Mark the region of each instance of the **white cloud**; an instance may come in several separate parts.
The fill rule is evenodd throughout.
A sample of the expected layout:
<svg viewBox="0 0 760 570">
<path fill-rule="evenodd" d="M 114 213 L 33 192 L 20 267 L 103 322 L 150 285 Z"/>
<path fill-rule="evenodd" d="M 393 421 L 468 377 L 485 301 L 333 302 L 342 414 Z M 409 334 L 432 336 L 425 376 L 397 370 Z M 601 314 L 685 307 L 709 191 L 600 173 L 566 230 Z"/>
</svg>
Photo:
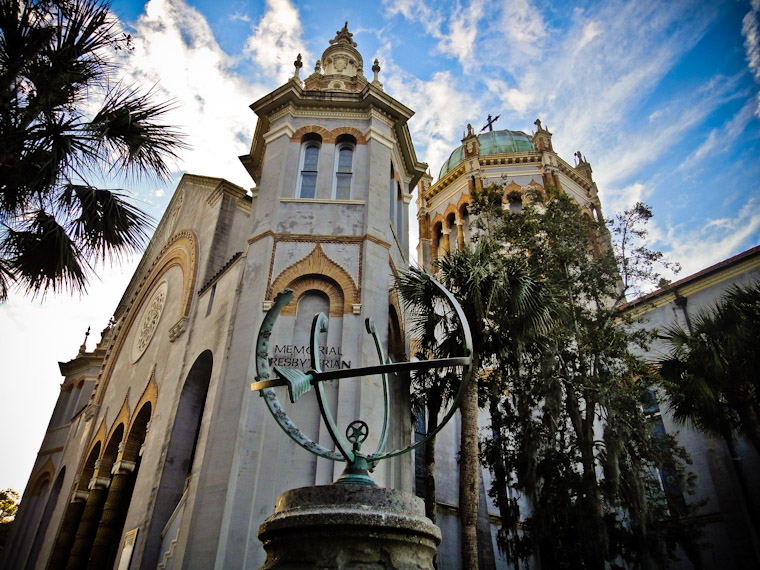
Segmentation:
<svg viewBox="0 0 760 570">
<path fill-rule="evenodd" d="M 438 50 L 442 53 L 452 55 L 457 58 L 466 69 L 478 60 L 474 56 L 476 40 L 479 33 L 478 24 L 483 16 L 484 4 L 483 0 L 473 0 L 470 5 L 452 14 L 449 20 L 449 31 L 441 39 L 438 44 Z"/>
<path fill-rule="evenodd" d="M 461 144 L 462 131 L 468 121 L 483 113 L 480 101 L 461 91 L 448 71 L 435 73 L 429 81 L 421 80 L 402 71 L 392 63 L 386 63 L 387 76 L 385 80 L 385 89 L 392 95 L 417 112 L 409 123 L 410 132 L 420 155 L 430 164 L 433 176 L 437 176 L 437 170 L 457 145 Z"/>
<path fill-rule="evenodd" d="M 165 195 L 165 191 L 162 189 L 158 189 L 154 191 L 154 196 L 160 198 L 164 196 Z"/>
<path fill-rule="evenodd" d="M 284 83 L 294 72 L 293 62 L 299 52 L 305 62 L 312 60 L 301 38 L 302 30 L 299 13 L 290 0 L 267 0 L 267 9 L 261 20 L 253 29 L 253 33 L 246 42 L 246 52 L 251 54 L 255 63 L 262 67 L 265 73 L 277 77 L 279 83 Z"/>
<path fill-rule="evenodd" d="M 221 49 L 204 17 L 182 0 L 151 0 L 135 25 L 133 36 L 134 49 L 125 56 L 124 73 L 129 81 L 144 85 L 156 84 L 157 95 L 162 98 L 173 98 L 177 107 L 167 116 L 167 121 L 180 127 L 186 134 L 192 149 L 181 153 L 178 169 L 206 175 L 222 177 L 248 188 L 253 184 L 237 157 L 247 151 L 255 126 L 255 117 L 247 106 L 266 92 L 264 86 L 246 83 L 232 70 L 234 60 Z"/>
<path fill-rule="evenodd" d="M 509 56 L 510 65 L 524 58 L 535 58 L 542 52 L 547 35 L 547 29 L 540 11 L 528 0 L 515 0 L 505 4 L 501 16 L 498 27 L 506 35 L 505 51 Z"/>
<path fill-rule="evenodd" d="M 603 206 L 607 217 L 613 216 L 615 212 L 621 212 L 631 207 L 638 202 L 646 201 L 647 197 L 651 194 L 651 187 L 640 182 L 636 182 L 620 189 L 611 188 L 606 192 Z"/>
<path fill-rule="evenodd" d="M 581 50 L 598 36 L 603 33 L 602 31 L 600 23 L 596 21 L 589 21 L 583 25 L 581 36 L 577 43 L 576 50 Z"/>
<path fill-rule="evenodd" d="M 516 112 L 521 115 L 525 115 L 528 110 L 531 106 L 534 100 L 534 95 L 509 86 L 505 81 L 499 79 L 485 78 L 484 80 L 490 92 L 494 94 L 500 101 L 503 106 Z"/>
</svg>

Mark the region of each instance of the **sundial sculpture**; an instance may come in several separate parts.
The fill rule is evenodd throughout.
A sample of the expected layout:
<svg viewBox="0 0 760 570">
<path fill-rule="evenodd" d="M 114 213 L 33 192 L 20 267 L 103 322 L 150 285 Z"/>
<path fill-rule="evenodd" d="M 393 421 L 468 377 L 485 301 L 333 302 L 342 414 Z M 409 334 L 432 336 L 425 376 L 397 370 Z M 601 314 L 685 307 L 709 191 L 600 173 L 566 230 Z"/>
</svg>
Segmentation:
<svg viewBox="0 0 760 570">
<path fill-rule="evenodd" d="M 346 468 L 336 483 L 375 486 L 368 473 L 379 461 L 407 453 L 422 445 L 439 432 L 454 414 L 464 393 L 468 377 L 467 373 L 472 359 L 472 343 L 470 329 L 461 307 L 451 293 L 432 277 L 427 275 L 433 284 L 438 287 L 457 316 L 463 341 L 463 355 L 458 357 L 393 363 L 386 357 L 379 341 L 376 328 L 371 317 L 365 320 L 366 332 L 373 337 L 380 364 L 359 368 L 322 371 L 319 362 L 319 335 L 327 330 L 328 320 L 324 313 L 316 314 L 311 325 L 310 344 L 310 369 L 307 373 L 297 369 L 274 366 L 275 377 L 270 379 L 269 354 L 269 342 L 273 326 L 282 308 L 292 300 L 294 291 L 286 289 L 276 295 L 273 304 L 264 317 L 256 342 L 256 381 L 251 384 L 251 390 L 260 392 L 277 423 L 297 444 L 313 454 L 330 460 L 346 462 Z M 401 449 L 386 451 L 390 410 L 389 399 L 388 373 L 402 372 L 462 366 L 462 380 L 451 407 L 436 429 L 414 444 Z M 341 380 L 376 374 L 382 375 L 384 411 L 382 430 L 375 452 L 365 453 L 361 448 L 369 433 L 369 425 L 360 419 L 351 422 L 343 434 L 339 430 L 327 402 L 323 383 L 328 380 Z M 311 389 L 315 388 L 321 414 L 330 436 L 338 451 L 332 451 L 313 441 L 300 430 L 285 413 L 273 388 L 287 385 L 290 401 L 294 403 Z"/>
</svg>

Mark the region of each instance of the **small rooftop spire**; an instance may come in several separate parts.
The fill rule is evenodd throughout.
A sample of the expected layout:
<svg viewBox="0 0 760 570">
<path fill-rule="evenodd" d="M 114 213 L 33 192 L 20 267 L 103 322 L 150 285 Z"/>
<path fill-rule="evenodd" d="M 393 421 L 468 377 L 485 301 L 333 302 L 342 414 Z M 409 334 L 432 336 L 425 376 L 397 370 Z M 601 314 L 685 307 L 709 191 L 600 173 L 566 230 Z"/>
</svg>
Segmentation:
<svg viewBox="0 0 760 570">
<path fill-rule="evenodd" d="M 299 53 L 294 63 L 295 70 L 294 74 L 293 79 L 300 79 L 300 70 L 303 65 L 302 61 L 302 57 L 300 53 Z"/>
<path fill-rule="evenodd" d="M 86 346 L 87 340 L 90 334 L 91 327 L 89 325 L 88 328 L 85 334 L 83 342 L 79 349 L 79 355 L 83 355 L 86 351 Z"/>
<path fill-rule="evenodd" d="M 376 57 L 371 68 L 374 74 L 374 76 L 373 83 L 382 86 L 379 81 L 379 73 L 381 70 L 381 68 L 379 64 L 379 61 Z"/>
</svg>

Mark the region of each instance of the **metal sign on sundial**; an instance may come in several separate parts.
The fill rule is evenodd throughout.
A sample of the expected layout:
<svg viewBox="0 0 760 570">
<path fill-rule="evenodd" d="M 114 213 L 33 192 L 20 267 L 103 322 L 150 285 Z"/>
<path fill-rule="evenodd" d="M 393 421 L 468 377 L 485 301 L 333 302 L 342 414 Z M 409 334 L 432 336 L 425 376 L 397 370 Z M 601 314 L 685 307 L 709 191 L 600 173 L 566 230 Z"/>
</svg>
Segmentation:
<svg viewBox="0 0 760 570">
<path fill-rule="evenodd" d="M 322 371 L 319 358 L 319 334 L 327 331 L 328 320 L 324 313 L 316 314 L 311 325 L 310 344 L 310 370 L 306 372 L 293 368 L 274 366 L 275 377 L 270 377 L 269 354 L 269 342 L 274 324 L 282 308 L 292 300 L 294 291 L 287 289 L 278 293 L 272 306 L 265 315 L 256 340 L 256 381 L 251 384 L 251 390 L 259 392 L 277 423 L 297 444 L 313 454 L 330 460 L 346 462 L 346 468 L 337 483 L 376 486 L 367 473 L 380 461 L 407 453 L 422 445 L 439 432 L 455 413 L 465 389 L 472 357 L 472 342 L 470 329 L 461 307 L 451 293 L 432 277 L 426 276 L 439 288 L 456 315 L 463 340 L 463 355 L 458 357 L 393 363 L 386 357 L 379 341 L 376 328 L 371 318 L 365 320 L 366 331 L 373 337 L 380 364 L 352 369 L 334 369 Z M 409 447 L 385 452 L 390 411 L 388 374 L 448 367 L 462 367 L 462 379 L 452 405 L 436 430 Z M 384 411 L 379 441 L 374 453 L 364 453 L 361 449 L 369 434 L 369 425 L 360 419 L 351 422 L 342 434 L 328 405 L 323 383 L 329 380 L 343 380 L 376 374 L 382 375 Z M 274 391 L 277 386 L 287 386 L 290 401 L 294 403 L 311 389 L 315 388 L 321 415 L 338 452 L 330 450 L 313 441 L 298 428 L 284 411 Z"/>
</svg>

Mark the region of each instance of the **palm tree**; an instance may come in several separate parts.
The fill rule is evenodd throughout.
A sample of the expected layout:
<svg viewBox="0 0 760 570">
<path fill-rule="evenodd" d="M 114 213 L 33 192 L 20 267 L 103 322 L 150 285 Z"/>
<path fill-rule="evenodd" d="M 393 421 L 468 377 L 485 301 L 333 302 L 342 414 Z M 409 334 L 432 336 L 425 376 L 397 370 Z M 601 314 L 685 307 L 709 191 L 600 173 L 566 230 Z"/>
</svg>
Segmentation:
<svg viewBox="0 0 760 570">
<path fill-rule="evenodd" d="M 172 104 L 153 101 L 152 95 L 112 82 L 117 68 L 112 62 L 112 50 L 129 49 L 130 37 L 121 32 L 107 2 L 95 0 L 0 0 L 0 299 L 5 300 L 12 282 L 33 293 L 65 288 L 77 291 L 84 289 L 93 262 L 137 249 L 144 241 L 151 220 L 116 191 L 96 187 L 90 180 L 102 174 L 139 176 L 151 173 L 167 178 L 170 171 L 168 163 L 184 145 L 179 134 L 159 121 Z M 92 107 L 98 94 L 103 102 L 99 110 Z"/>
<path fill-rule="evenodd" d="M 478 478 L 479 459 L 478 440 L 478 382 L 481 366 L 490 365 L 493 358 L 500 354 L 506 332 L 515 327 L 513 332 L 538 329 L 549 320 L 549 303 L 541 284 L 528 270 L 526 265 L 517 258 L 506 258 L 499 243 L 484 238 L 473 248 L 465 247 L 437 261 L 437 278 L 455 297 L 462 307 L 471 329 L 473 348 L 470 382 L 460 404 L 461 423 L 459 513 L 462 532 L 462 566 L 465 570 L 478 569 L 478 558 L 476 526 L 479 497 Z M 441 301 L 432 297 L 418 270 L 401 274 L 397 282 L 400 296 L 414 316 L 412 330 L 420 335 L 423 347 L 437 346 L 438 355 L 455 353 L 458 338 L 455 325 L 440 312 Z"/>
<path fill-rule="evenodd" d="M 667 327 L 662 336 L 670 348 L 669 354 L 658 362 L 661 374 L 666 381 L 667 398 L 676 420 L 708 433 L 724 436 L 738 430 L 747 436 L 760 454 L 760 281 L 746 287 L 734 286 L 712 307 L 690 316 L 688 331 L 677 325 Z"/>
</svg>

